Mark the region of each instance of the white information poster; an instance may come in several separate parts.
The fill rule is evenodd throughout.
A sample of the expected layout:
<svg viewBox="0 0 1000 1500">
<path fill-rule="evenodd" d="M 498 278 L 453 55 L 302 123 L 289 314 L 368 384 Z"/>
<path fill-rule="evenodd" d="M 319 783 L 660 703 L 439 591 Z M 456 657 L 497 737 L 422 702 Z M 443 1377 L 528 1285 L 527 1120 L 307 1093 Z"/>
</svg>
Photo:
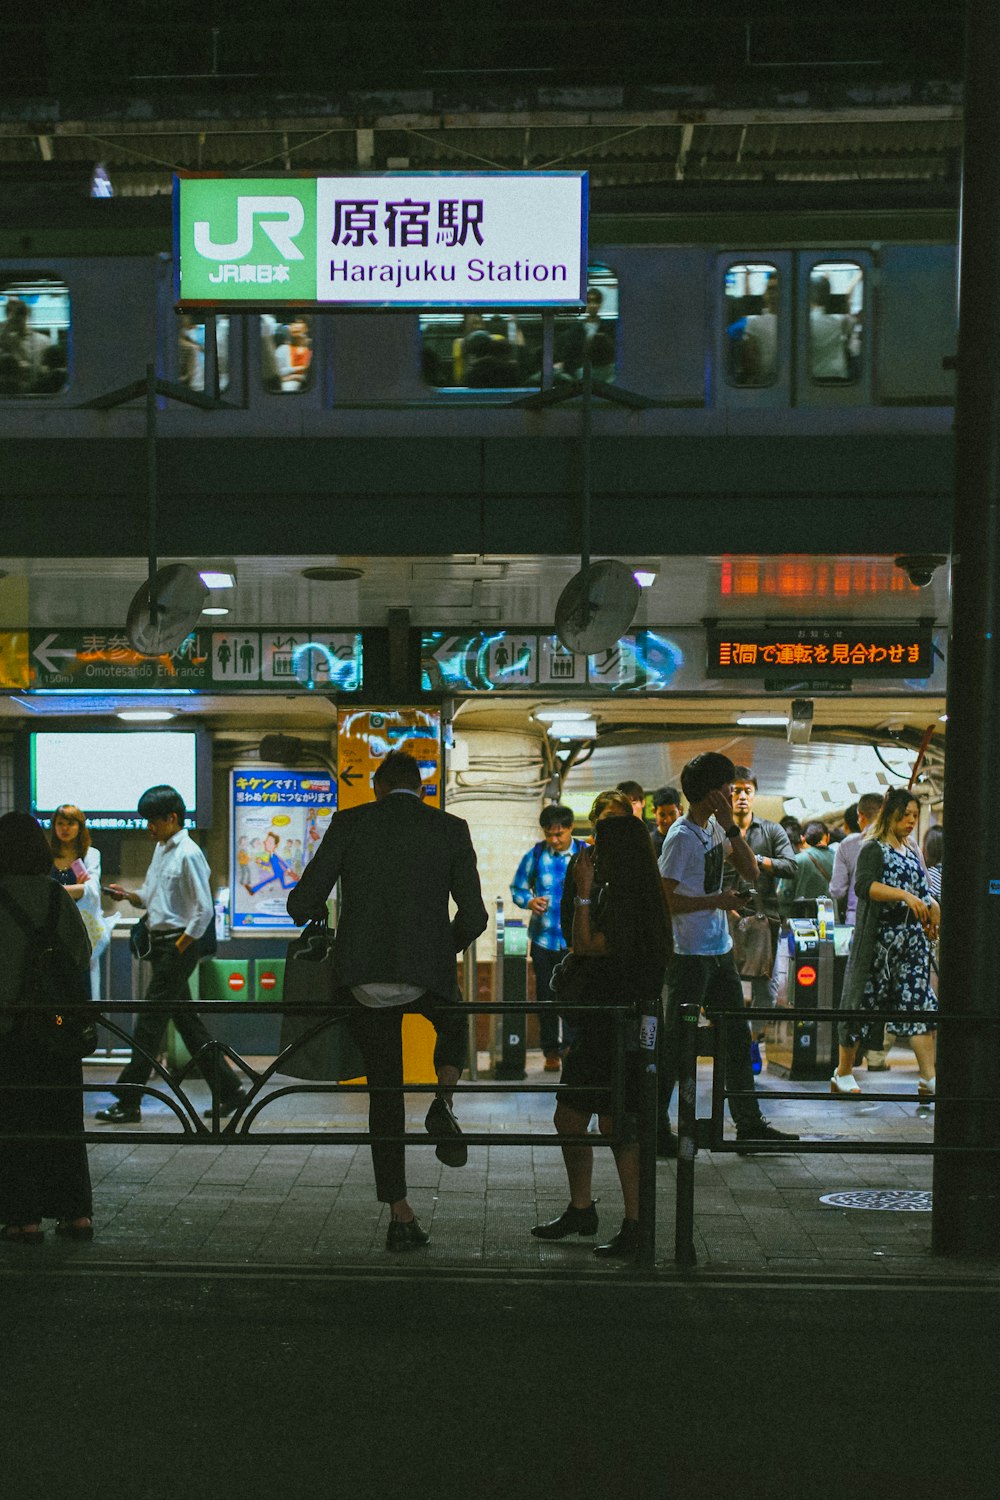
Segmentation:
<svg viewBox="0 0 1000 1500">
<path fill-rule="evenodd" d="M 286 911 L 287 893 L 293 888 L 321 842 L 336 807 L 336 780 L 329 770 L 293 770 L 259 767 L 231 771 L 230 821 L 231 833 L 231 928 L 233 932 L 262 932 L 293 929 L 296 925 Z"/>
</svg>

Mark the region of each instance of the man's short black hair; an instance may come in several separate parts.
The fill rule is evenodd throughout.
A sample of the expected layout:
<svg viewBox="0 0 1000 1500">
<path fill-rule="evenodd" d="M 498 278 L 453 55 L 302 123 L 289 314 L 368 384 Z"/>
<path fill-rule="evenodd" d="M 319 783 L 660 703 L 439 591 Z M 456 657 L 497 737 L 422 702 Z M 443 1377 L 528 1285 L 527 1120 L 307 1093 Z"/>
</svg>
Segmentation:
<svg viewBox="0 0 1000 1500">
<path fill-rule="evenodd" d="M 844 809 L 843 820 L 847 828 L 850 833 L 856 833 L 860 831 L 858 819 L 858 805 L 855 801 Z"/>
<path fill-rule="evenodd" d="M 690 806 L 699 802 L 712 791 L 720 789 L 733 781 L 735 770 L 733 762 L 727 757 L 717 752 L 704 752 L 687 763 L 681 772 L 681 788 Z"/>
<path fill-rule="evenodd" d="M 682 803 L 682 794 L 678 788 L 671 786 L 664 786 L 656 789 L 652 794 L 652 805 L 654 809 L 661 806 L 675 806 L 680 807 Z"/>
<path fill-rule="evenodd" d="M 631 802 L 639 802 L 645 800 L 645 793 L 643 788 L 637 781 L 631 780 L 623 780 L 616 785 L 616 789 L 628 797 Z"/>
<path fill-rule="evenodd" d="M 823 838 L 829 831 L 824 822 L 817 820 L 808 822 L 804 831 L 805 842 L 811 847 L 819 847 Z"/>
<path fill-rule="evenodd" d="M 539 818 L 539 822 L 543 832 L 553 828 L 561 828 L 572 827 L 574 823 L 574 813 L 568 806 L 557 804 L 551 804 L 543 808 Z"/>
<path fill-rule="evenodd" d="M 179 825 L 183 827 L 186 816 L 186 808 L 182 797 L 174 787 L 164 784 L 148 788 L 141 796 L 136 807 L 140 816 L 147 820 L 167 817 L 173 813 L 177 815 Z"/>
<path fill-rule="evenodd" d="M 752 784 L 755 790 L 759 790 L 757 779 L 751 768 L 745 765 L 734 765 L 734 781 Z"/>
<path fill-rule="evenodd" d="M 858 799 L 857 808 L 858 812 L 871 822 L 876 818 L 881 808 L 884 799 L 881 793 L 865 793 Z"/>
<path fill-rule="evenodd" d="M 373 780 L 388 791 L 405 789 L 420 792 L 422 784 L 419 765 L 413 757 L 404 751 L 396 750 L 386 754 L 375 773 Z"/>
</svg>

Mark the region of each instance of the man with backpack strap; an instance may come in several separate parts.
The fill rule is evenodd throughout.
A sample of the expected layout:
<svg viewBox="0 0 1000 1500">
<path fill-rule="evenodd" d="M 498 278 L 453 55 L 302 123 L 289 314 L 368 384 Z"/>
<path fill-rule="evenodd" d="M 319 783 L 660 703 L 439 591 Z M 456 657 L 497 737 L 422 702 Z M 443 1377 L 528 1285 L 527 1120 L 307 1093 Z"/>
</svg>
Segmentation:
<svg viewBox="0 0 1000 1500">
<path fill-rule="evenodd" d="M 555 804 L 543 808 L 539 821 L 543 837 L 522 858 L 510 890 L 516 905 L 531 912 L 528 931 L 531 957 L 535 973 L 537 1003 L 549 1006 L 539 1013 L 540 1042 L 545 1058 L 545 1071 L 558 1071 L 561 1066 L 561 1050 L 572 1039 L 564 1023 L 560 1043 L 560 1018 L 554 1007 L 555 998 L 550 986 L 551 974 L 567 951 L 560 924 L 560 906 L 567 867 L 572 856 L 583 846 L 583 842 L 573 837 L 574 814 L 570 808 Z"/>
</svg>

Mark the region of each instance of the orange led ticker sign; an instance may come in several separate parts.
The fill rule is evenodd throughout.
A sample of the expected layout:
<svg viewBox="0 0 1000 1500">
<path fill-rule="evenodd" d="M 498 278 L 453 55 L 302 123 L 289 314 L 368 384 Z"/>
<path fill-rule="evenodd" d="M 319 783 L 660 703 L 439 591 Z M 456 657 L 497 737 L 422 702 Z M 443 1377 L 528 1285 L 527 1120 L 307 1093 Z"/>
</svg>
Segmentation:
<svg viewBox="0 0 1000 1500">
<path fill-rule="evenodd" d="M 793 680 L 814 675 L 851 678 L 856 676 L 914 678 L 928 678 L 933 672 L 933 636 L 930 627 L 909 628 L 795 627 L 752 628 L 713 629 L 708 632 L 708 675 L 717 677 L 786 676 Z"/>
</svg>

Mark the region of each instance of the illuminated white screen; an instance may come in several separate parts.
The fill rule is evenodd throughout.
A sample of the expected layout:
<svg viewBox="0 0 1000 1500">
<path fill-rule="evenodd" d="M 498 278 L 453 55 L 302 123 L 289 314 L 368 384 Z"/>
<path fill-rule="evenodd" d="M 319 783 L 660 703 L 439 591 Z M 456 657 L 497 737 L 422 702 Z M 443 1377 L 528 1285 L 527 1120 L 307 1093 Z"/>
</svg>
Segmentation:
<svg viewBox="0 0 1000 1500">
<path fill-rule="evenodd" d="M 167 783 L 178 790 L 190 814 L 196 807 L 196 735 L 192 732 L 110 732 L 82 733 L 38 732 L 32 735 L 34 812 L 45 816 L 64 803 L 76 804 L 87 814 L 117 814 L 134 817 L 139 798 L 149 787 Z"/>
</svg>

